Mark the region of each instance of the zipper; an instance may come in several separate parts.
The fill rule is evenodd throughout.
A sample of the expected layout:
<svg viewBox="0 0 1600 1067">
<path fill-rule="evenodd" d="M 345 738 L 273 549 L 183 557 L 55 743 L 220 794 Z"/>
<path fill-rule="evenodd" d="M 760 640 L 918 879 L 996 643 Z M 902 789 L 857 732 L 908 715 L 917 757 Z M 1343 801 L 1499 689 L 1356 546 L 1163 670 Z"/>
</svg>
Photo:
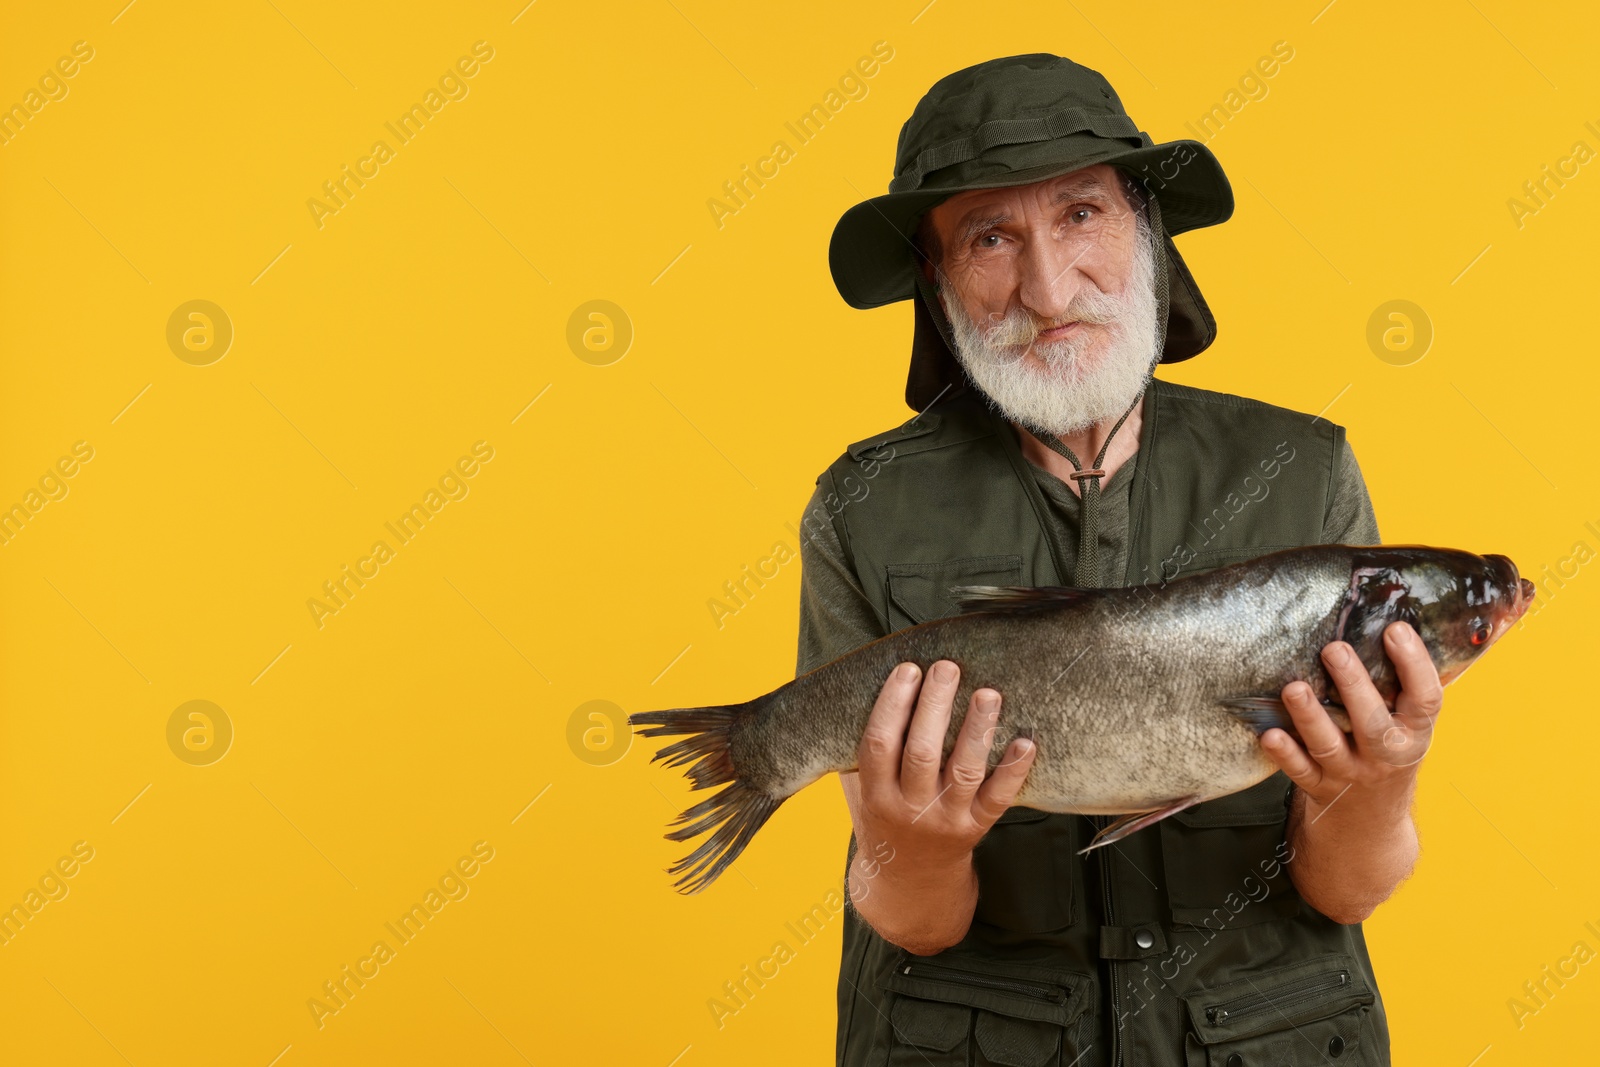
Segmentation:
<svg viewBox="0 0 1600 1067">
<path fill-rule="evenodd" d="M 1123 1042 L 1121 1038 L 1122 1021 L 1120 1011 L 1118 988 L 1121 973 L 1115 960 L 1107 960 L 1112 1024 L 1111 1035 L 1111 1067 L 1121 1067 L 1123 1060 Z M 1104 914 L 1103 921 L 1106 926 L 1115 925 L 1111 874 L 1109 868 L 1110 848 L 1100 850 L 1096 865 L 1099 869 Z M 1114 819 L 1109 816 L 1090 816 L 1089 820 L 1098 829 L 1109 826 Z"/>
<path fill-rule="evenodd" d="M 1280 1010 L 1326 993 L 1344 988 L 1349 982 L 1348 972 L 1341 971 L 1335 974 L 1314 976 L 1291 983 L 1281 988 L 1276 998 L 1259 992 L 1206 1008 L 1206 1019 L 1214 1025 L 1273 1009 Z"/>
<path fill-rule="evenodd" d="M 922 962 L 912 963 L 903 963 L 900 968 L 901 974 L 910 977 L 924 975 L 932 979 L 976 986 L 1025 996 L 1058 1004 L 1066 1002 L 1070 990 L 1062 986 L 1046 983 L 1004 978 L 972 971 Z M 947 974 L 960 978 L 945 977 Z"/>
</svg>

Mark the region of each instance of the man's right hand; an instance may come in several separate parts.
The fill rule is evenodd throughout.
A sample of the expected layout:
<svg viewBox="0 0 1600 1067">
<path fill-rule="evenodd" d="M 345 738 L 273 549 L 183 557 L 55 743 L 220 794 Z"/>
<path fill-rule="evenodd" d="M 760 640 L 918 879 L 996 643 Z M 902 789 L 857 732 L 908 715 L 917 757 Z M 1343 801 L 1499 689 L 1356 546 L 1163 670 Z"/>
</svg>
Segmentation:
<svg viewBox="0 0 1600 1067">
<path fill-rule="evenodd" d="M 841 775 L 856 831 L 858 864 L 851 871 L 849 892 L 859 911 L 887 939 L 921 955 L 937 951 L 965 937 L 976 901 L 976 880 L 971 863 L 972 849 L 1014 800 L 1037 754 L 1029 739 L 1015 738 L 991 775 L 987 764 L 1000 711 L 1001 695 L 991 687 L 976 690 L 948 761 L 942 755 L 960 675 L 957 665 L 944 659 L 932 665 L 925 681 L 916 663 L 901 663 L 882 687 L 858 749 L 858 773 Z"/>
</svg>

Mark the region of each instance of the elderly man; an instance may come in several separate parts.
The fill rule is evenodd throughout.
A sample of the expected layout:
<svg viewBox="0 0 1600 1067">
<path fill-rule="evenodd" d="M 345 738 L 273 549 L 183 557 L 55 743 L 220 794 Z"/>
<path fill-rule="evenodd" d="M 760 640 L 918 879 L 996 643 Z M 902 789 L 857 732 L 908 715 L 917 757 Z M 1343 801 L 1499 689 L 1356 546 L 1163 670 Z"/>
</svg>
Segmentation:
<svg viewBox="0 0 1600 1067">
<path fill-rule="evenodd" d="M 914 299 L 915 332 L 906 399 L 919 416 L 851 447 L 821 475 L 804 520 L 800 673 L 903 627 L 955 613 L 947 587 L 966 584 L 1099 586 L 1162 582 L 1287 546 L 1380 542 L 1373 510 L 1342 426 L 1297 411 L 1154 379 L 1155 364 L 1194 357 L 1214 340 L 1215 322 L 1170 235 L 1229 218 L 1233 193 L 1216 159 L 1198 142 L 1151 143 L 1101 75 L 1061 57 L 1039 54 L 992 60 L 941 79 L 902 128 L 891 192 L 850 209 L 835 228 L 829 259 L 839 292 L 856 308 Z M 1010 807 L 1035 751 L 1019 737 L 991 775 L 978 745 L 941 757 L 960 665 L 904 665 L 885 681 L 859 754 L 859 771 L 841 776 L 854 827 L 847 865 L 849 908 L 839 980 L 838 1059 L 841 1064 L 1171 1065 L 1389 1062 L 1387 1023 L 1360 924 L 1411 869 L 1418 847 L 1409 807 L 1424 740 L 1385 746 L 1390 711 L 1342 641 L 1322 653 L 1358 737 L 1343 734 L 1301 681 L 1282 690 L 1301 740 L 1271 729 L 1261 741 L 1281 771 L 1254 788 L 1190 808 L 1087 855 L 1077 853 L 1109 819 Z M 1399 622 L 1384 637 L 1404 684 L 1397 712 L 1431 717 L 1441 706 L 1438 674 L 1408 626 Z M 1005 730 L 1004 692 L 978 689 L 967 715 L 983 727 Z"/>
</svg>

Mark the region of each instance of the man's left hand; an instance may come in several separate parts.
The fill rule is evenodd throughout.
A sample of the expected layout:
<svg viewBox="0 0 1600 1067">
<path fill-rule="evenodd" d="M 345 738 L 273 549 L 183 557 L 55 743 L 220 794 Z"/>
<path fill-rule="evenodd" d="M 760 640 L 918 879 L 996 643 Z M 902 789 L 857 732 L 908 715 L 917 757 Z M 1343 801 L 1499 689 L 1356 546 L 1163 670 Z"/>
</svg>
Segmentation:
<svg viewBox="0 0 1600 1067">
<path fill-rule="evenodd" d="M 1352 725 L 1348 736 L 1333 721 L 1305 681 L 1294 681 L 1280 693 L 1303 743 L 1298 743 L 1283 729 L 1268 729 L 1260 738 L 1265 751 L 1306 796 L 1313 817 L 1329 807 L 1352 787 L 1362 794 L 1360 806 L 1403 810 L 1409 801 L 1418 766 L 1431 744 L 1435 721 L 1442 707 L 1442 686 L 1428 650 L 1409 623 L 1394 622 L 1384 632 L 1384 647 L 1398 674 L 1400 689 L 1391 715 L 1364 666 L 1349 644 L 1339 640 L 1324 647 L 1321 655 Z"/>
</svg>

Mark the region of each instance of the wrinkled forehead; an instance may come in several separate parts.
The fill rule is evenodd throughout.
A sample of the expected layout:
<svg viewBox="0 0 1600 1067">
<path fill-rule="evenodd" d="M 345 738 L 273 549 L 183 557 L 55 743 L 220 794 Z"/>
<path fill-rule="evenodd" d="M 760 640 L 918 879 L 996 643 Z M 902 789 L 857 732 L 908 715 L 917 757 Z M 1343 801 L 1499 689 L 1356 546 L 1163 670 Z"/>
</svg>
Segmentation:
<svg viewBox="0 0 1600 1067">
<path fill-rule="evenodd" d="M 1130 206 L 1115 167 L 1109 164 L 1096 165 L 1028 184 L 960 192 L 939 203 L 930 213 L 932 223 L 942 231 L 948 231 L 969 218 L 985 214 L 1008 213 L 1021 209 L 1042 211 L 1062 202 L 1099 200 L 1108 206 Z"/>
</svg>

